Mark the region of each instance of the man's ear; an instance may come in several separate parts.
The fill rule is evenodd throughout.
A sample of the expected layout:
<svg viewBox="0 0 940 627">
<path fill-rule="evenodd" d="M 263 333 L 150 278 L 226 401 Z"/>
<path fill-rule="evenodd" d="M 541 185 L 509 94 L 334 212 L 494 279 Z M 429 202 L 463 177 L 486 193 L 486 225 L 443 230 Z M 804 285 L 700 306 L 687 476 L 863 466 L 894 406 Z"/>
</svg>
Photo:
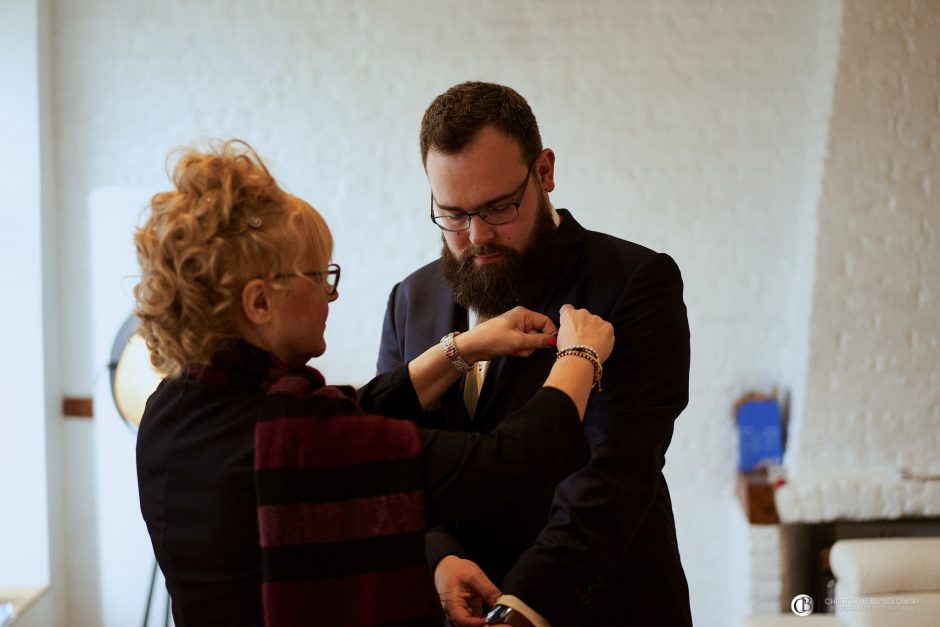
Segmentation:
<svg viewBox="0 0 940 627">
<path fill-rule="evenodd" d="M 552 192 L 555 186 L 554 181 L 554 173 L 555 155 L 551 148 L 545 148 L 542 152 L 537 161 L 535 172 L 543 190 L 546 192 Z"/>
<path fill-rule="evenodd" d="M 251 279 L 243 288 L 241 294 L 241 303 L 243 312 L 246 319 L 252 326 L 262 326 L 270 322 L 272 318 L 271 304 L 268 286 L 264 280 L 260 279 Z"/>
</svg>

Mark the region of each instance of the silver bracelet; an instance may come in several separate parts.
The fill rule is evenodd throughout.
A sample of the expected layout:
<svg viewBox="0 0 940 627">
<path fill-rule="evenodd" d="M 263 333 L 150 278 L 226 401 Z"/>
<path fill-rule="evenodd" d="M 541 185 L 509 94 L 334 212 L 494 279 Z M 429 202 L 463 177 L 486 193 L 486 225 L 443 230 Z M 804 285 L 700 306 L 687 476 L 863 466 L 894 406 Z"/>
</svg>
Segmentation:
<svg viewBox="0 0 940 627">
<path fill-rule="evenodd" d="M 461 332 L 452 332 L 442 337 L 440 343 L 444 350 L 445 354 L 456 371 L 463 374 L 471 370 L 472 366 L 459 352 L 452 339 Z"/>
</svg>

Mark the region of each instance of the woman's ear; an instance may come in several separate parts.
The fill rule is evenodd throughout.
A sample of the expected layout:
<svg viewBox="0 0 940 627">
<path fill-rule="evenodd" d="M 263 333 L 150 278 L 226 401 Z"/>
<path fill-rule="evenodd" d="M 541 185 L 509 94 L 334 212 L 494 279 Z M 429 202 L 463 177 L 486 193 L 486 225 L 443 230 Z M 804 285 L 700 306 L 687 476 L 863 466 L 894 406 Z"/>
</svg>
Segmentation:
<svg viewBox="0 0 940 627">
<path fill-rule="evenodd" d="M 241 303 L 244 316 L 249 323 L 254 326 L 264 326 L 272 320 L 271 302 L 267 283 L 261 279 L 251 279 L 243 288 L 241 294 Z"/>
</svg>

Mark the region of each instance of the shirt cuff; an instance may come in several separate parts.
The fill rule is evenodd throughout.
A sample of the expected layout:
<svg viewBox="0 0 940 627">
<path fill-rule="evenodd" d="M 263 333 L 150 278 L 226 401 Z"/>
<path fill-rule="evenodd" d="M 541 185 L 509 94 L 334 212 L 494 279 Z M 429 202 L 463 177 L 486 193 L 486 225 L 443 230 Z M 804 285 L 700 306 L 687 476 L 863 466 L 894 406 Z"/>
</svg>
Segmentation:
<svg viewBox="0 0 940 627">
<path fill-rule="evenodd" d="M 523 615 L 536 627 L 551 627 L 550 623 L 522 600 L 512 595 L 501 595 L 496 601 L 496 605 L 503 605 L 511 608 Z"/>
</svg>

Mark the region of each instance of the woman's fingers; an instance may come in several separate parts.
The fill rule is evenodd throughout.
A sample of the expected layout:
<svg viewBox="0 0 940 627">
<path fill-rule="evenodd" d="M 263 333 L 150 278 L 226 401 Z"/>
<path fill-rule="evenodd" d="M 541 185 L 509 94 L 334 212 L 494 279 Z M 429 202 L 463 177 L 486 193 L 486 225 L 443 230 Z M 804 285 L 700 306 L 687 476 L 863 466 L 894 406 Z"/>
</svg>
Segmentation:
<svg viewBox="0 0 940 627">
<path fill-rule="evenodd" d="M 576 309 L 567 303 L 560 308 L 561 329 L 559 330 L 558 341 L 561 348 L 576 344 L 584 344 L 594 349 L 602 362 L 608 357 L 612 349 L 614 341 L 613 326 L 602 318 L 593 314 L 585 309 Z"/>
<path fill-rule="evenodd" d="M 527 333 L 534 332 L 539 332 L 549 334 L 553 334 L 557 332 L 557 327 L 548 316 L 538 312 L 533 311 L 521 306 L 517 306 L 501 315 L 500 317 L 505 318 L 513 324 L 517 330 Z"/>
</svg>

